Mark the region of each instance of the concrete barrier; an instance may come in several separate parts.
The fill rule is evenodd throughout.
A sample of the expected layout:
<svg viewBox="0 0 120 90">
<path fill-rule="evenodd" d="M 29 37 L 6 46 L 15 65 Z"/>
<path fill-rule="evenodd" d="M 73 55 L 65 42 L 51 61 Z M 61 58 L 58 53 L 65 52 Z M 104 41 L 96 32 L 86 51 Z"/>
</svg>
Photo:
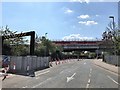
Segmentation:
<svg viewBox="0 0 120 90">
<path fill-rule="evenodd" d="M 118 66 L 120 66 L 120 62 L 119 64 L 120 60 L 118 63 L 118 58 L 119 60 L 120 56 L 110 55 L 106 55 L 105 54 L 104 59 L 106 63 Z"/>
<path fill-rule="evenodd" d="M 49 66 L 49 61 L 50 57 L 43 57 L 29 56 L 24 57 L 20 56 L 16 57 L 18 56 L 9 56 L 10 58 L 10 70 L 8 71 L 13 72 L 14 68 L 15 65 L 15 70 L 16 74 L 18 72 L 26 72 L 29 68 L 30 72 L 32 70 L 38 70 L 46 68 L 50 67 Z"/>
</svg>

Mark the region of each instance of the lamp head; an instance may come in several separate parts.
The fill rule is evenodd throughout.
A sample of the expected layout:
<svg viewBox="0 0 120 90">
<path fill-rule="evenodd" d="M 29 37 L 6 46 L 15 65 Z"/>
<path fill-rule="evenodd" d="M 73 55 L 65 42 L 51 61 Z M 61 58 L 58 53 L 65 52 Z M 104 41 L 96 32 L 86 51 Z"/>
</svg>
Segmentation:
<svg viewBox="0 0 120 90">
<path fill-rule="evenodd" d="M 114 16 L 109 16 L 109 18 L 114 18 Z"/>
</svg>

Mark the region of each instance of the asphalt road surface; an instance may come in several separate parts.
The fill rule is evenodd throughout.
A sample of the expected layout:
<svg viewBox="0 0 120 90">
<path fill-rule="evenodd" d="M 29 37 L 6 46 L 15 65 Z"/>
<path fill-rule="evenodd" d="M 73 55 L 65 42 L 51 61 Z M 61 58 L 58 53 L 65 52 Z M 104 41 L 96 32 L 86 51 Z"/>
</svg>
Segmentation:
<svg viewBox="0 0 120 90">
<path fill-rule="evenodd" d="M 9 78 L 3 81 L 2 86 L 4 88 L 118 88 L 119 85 L 118 80 L 118 75 L 108 71 L 102 68 L 95 65 L 92 59 L 86 59 L 78 61 L 76 60 L 62 64 L 58 65 L 56 65 L 53 67 L 39 71 L 35 72 L 35 77 L 21 76 L 15 76 L 11 78 Z"/>
</svg>

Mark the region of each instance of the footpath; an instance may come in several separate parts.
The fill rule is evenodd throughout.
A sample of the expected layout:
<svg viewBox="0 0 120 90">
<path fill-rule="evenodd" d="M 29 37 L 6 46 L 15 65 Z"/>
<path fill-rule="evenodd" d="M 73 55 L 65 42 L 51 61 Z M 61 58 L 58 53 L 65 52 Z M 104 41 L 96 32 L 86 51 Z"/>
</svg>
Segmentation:
<svg viewBox="0 0 120 90">
<path fill-rule="evenodd" d="M 120 67 L 110 64 L 108 64 L 102 61 L 102 59 L 96 59 L 92 62 L 94 62 L 94 64 L 100 67 L 115 73 L 120 75 L 119 68 L 120 70 Z"/>
</svg>

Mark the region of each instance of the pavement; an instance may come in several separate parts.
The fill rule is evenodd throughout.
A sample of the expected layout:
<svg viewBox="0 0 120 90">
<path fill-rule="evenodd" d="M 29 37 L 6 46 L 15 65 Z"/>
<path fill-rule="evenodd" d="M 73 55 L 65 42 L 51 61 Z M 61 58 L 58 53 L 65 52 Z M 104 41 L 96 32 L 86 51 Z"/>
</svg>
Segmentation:
<svg viewBox="0 0 120 90">
<path fill-rule="evenodd" d="M 119 68 L 120 70 L 120 67 L 110 64 L 108 64 L 102 61 L 102 59 L 95 59 L 94 61 L 95 65 L 96 65 L 110 71 L 120 75 Z"/>
<path fill-rule="evenodd" d="M 62 60 L 59 65 L 58 63 L 57 66 L 55 62 L 51 63 L 54 65 L 52 67 L 42 70 L 35 72 L 35 77 L 23 76 L 18 75 L 11 78 L 9 78 L 5 79 L 2 83 L 2 87 L 5 88 L 87 88 L 85 89 L 94 88 L 118 88 L 120 85 L 119 80 L 118 82 L 119 75 L 117 75 L 117 74 L 99 66 L 98 67 L 98 63 L 104 66 L 102 61 L 94 59 L 81 59 L 78 61 L 77 59 L 68 60 L 67 61 L 62 63 Z M 109 69 L 111 67 L 110 65 Z"/>
</svg>

